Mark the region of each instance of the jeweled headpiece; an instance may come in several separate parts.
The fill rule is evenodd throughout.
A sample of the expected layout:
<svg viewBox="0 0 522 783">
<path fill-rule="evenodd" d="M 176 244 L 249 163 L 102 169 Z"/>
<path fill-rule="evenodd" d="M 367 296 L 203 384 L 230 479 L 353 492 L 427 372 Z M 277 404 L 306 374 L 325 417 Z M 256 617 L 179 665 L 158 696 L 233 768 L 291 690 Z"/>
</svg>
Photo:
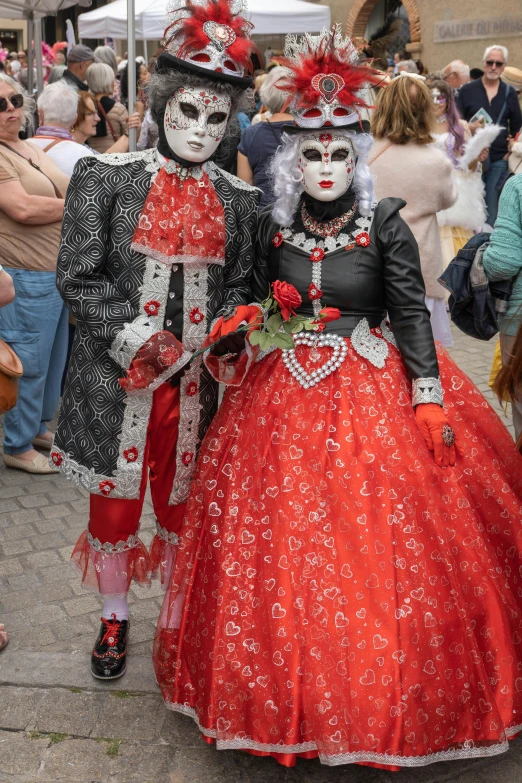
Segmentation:
<svg viewBox="0 0 522 783">
<path fill-rule="evenodd" d="M 320 129 L 326 127 L 352 127 L 356 130 L 367 131 L 368 122 L 360 118 L 360 110 L 371 108 L 367 102 L 369 85 L 382 83 L 382 75 L 366 65 L 360 65 L 358 52 L 350 39 L 343 37 L 341 26 L 336 24 L 331 30 L 324 28 L 318 36 L 306 34 L 298 39 L 293 34 L 286 37 L 284 58 L 278 58 L 278 63 L 288 69 L 290 75 L 279 82 L 278 87 L 288 93 L 293 100 L 290 109 L 296 124 L 295 130 L 304 129 Z"/>
<path fill-rule="evenodd" d="M 252 25 L 242 14 L 246 7 L 243 0 L 170 0 L 167 10 L 167 27 L 165 31 L 166 50 L 160 57 L 173 60 L 187 69 L 217 79 L 239 84 L 252 69 L 251 56 L 253 45 L 251 38 Z"/>
</svg>

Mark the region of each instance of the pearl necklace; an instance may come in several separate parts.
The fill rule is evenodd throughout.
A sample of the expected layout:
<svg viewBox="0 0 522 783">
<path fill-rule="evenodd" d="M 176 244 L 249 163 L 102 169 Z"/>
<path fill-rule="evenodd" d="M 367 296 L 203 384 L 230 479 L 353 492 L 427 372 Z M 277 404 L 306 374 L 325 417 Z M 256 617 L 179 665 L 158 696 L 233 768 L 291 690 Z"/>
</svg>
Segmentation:
<svg viewBox="0 0 522 783">
<path fill-rule="evenodd" d="M 329 237 L 336 236 L 347 223 L 352 219 L 356 212 L 358 205 L 356 201 L 351 209 L 347 212 L 329 221 L 320 222 L 311 217 L 307 211 L 304 202 L 301 207 L 301 218 L 304 226 L 310 233 L 324 238 Z"/>
</svg>

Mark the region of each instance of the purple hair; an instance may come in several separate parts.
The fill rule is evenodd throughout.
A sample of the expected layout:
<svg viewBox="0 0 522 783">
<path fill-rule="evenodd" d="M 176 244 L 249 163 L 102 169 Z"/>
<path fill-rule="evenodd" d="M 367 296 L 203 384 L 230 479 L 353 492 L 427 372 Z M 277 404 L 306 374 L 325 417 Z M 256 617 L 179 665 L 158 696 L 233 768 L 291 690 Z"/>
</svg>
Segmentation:
<svg viewBox="0 0 522 783">
<path fill-rule="evenodd" d="M 441 94 L 446 98 L 446 111 L 448 122 L 449 133 L 454 137 L 454 152 L 461 154 L 464 144 L 465 133 L 460 121 L 460 116 L 456 104 L 452 88 L 446 82 L 441 80 L 437 80 L 430 85 L 431 89 L 438 89 Z"/>
</svg>

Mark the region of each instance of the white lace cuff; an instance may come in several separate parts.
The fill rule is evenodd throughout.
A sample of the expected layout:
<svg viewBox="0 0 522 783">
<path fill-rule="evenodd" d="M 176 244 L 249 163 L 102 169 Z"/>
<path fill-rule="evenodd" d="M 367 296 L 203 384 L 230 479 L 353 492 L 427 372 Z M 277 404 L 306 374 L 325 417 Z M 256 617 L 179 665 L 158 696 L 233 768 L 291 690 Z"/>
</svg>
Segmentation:
<svg viewBox="0 0 522 783">
<path fill-rule="evenodd" d="M 158 330 L 156 319 L 145 315 L 140 315 L 130 323 L 126 323 L 123 329 L 116 336 L 109 350 L 109 354 L 122 369 L 128 370 L 132 361 L 138 351 Z"/>
<path fill-rule="evenodd" d="M 412 404 L 414 407 L 419 404 L 432 403 L 438 404 L 439 406 L 443 406 L 443 389 L 439 378 L 418 378 L 413 381 L 412 386 Z"/>
</svg>

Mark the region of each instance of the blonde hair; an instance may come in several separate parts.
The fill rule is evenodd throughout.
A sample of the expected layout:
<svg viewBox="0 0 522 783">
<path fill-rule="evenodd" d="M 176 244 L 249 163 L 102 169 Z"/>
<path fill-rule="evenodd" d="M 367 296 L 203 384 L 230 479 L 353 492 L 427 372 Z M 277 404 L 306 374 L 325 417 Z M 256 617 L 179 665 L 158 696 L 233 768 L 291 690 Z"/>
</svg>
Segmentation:
<svg viewBox="0 0 522 783">
<path fill-rule="evenodd" d="M 376 108 L 371 119 L 371 132 L 377 140 L 385 138 L 393 143 L 401 145 L 406 144 L 411 141 L 423 145 L 433 143 L 432 131 L 435 124 L 434 105 L 430 91 L 421 79 L 404 76 L 393 79 L 390 84 L 380 91 L 377 99 Z"/>
</svg>

